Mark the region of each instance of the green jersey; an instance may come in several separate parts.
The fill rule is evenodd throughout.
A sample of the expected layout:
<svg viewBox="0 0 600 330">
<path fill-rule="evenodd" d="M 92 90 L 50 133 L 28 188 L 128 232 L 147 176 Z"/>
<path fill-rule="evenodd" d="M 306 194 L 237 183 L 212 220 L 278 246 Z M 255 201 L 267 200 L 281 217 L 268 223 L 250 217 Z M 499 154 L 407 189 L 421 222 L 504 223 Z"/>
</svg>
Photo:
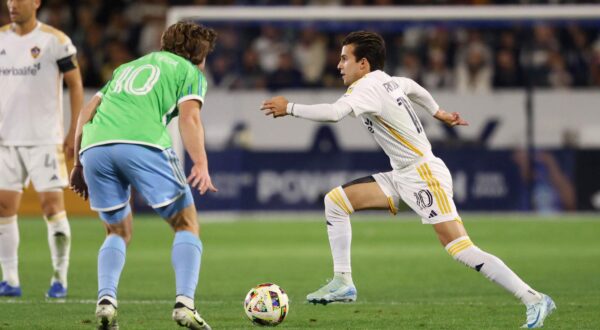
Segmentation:
<svg viewBox="0 0 600 330">
<path fill-rule="evenodd" d="M 93 119 L 83 127 L 83 136 L 81 146 L 81 151 L 97 145 L 116 143 L 126 143 L 146 145 L 158 148 L 162 150 L 171 147 L 172 143 L 166 127 L 170 120 L 178 115 L 177 105 L 188 100 L 198 100 L 203 104 L 207 88 L 207 82 L 201 71 L 194 65 L 184 58 L 169 52 L 154 52 L 118 67 L 113 74 L 113 78 L 98 92 L 102 99 Z"/>
</svg>

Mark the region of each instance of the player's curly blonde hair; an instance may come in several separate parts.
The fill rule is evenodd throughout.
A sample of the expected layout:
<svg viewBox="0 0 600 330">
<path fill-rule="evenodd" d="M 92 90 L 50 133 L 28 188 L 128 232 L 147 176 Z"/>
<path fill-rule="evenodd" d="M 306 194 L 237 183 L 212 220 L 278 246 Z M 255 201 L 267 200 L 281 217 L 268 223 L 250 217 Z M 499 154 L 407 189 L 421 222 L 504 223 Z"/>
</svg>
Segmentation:
<svg viewBox="0 0 600 330">
<path fill-rule="evenodd" d="M 214 48 L 217 37 L 217 34 L 214 30 L 192 22 L 183 21 L 174 24 L 168 27 L 166 31 L 162 34 L 161 41 L 161 50 L 170 52 L 183 57 L 187 59 L 196 65 L 201 63 L 204 59 Z"/>
</svg>

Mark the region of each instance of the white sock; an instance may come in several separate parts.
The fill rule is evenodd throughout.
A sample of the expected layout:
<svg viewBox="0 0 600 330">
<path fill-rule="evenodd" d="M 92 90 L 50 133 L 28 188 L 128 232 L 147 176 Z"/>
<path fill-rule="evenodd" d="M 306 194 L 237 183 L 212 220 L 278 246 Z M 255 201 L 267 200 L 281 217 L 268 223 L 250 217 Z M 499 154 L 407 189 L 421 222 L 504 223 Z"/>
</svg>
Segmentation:
<svg viewBox="0 0 600 330">
<path fill-rule="evenodd" d="M 325 214 L 327 222 L 327 231 L 333 258 L 334 272 L 347 273 L 351 273 L 351 244 L 352 232 L 349 215 L 354 212 L 354 210 L 347 197 L 344 191 L 341 187 L 336 187 L 327 194 L 324 199 L 325 209 Z"/>
<path fill-rule="evenodd" d="M 18 263 L 19 231 L 17 221 L 17 215 L 9 217 L 0 217 L 0 264 L 2 269 L 3 281 L 5 281 L 12 286 L 19 286 Z"/>
<path fill-rule="evenodd" d="M 98 303 L 105 299 L 109 301 L 116 309 L 118 305 L 116 298 L 113 297 L 109 295 L 103 295 L 105 296 L 100 297 L 97 302 Z"/>
<path fill-rule="evenodd" d="M 534 290 L 521 279 L 497 257 L 481 250 L 472 243 L 468 236 L 462 236 L 452 241 L 445 247 L 449 254 L 456 260 L 482 273 L 485 277 L 501 286 L 513 294 L 525 304 L 529 304 L 539 302 L 542 297 L 538 292 Z"/>
<path fill-rule="evenodd" d="M 48 240 L 54 272 L 50 283 L 59 282 L 66 288 L 67 286 L 67 273 L 69 264 L 69 260 L 71 241 L 71 233 L 69 224 L 65 210 L 47 218 L 45 216 L 48 232 Z"/>
<path fill-rule="evenodd" d="M 343 283 L 347 285 L 353 285 L 353 282 L 352 277 L 350 272 L 334 272 L 334 279 L 338 279 L 339 280 Z"/>
<path fill-rule="evenodd" d="M 176 296 L 176 303 L 179 302 L 180 302 L 187 307 L 193 310 L 195 308 L 194 305 L 194 300 L 191 298 L 183 295 L 180 295 Z"/>
</svg>

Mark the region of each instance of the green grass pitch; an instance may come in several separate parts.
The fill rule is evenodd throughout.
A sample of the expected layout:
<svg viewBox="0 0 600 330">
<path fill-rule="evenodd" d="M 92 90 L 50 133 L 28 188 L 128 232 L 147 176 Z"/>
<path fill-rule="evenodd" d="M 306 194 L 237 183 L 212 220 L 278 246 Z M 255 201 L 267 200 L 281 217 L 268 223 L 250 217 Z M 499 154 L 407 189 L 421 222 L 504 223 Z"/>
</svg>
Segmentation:
<svg viewBox="0 0 600 330">
<path fill-rule="evenodd" d="M 304 302 L 305 295 L 321 286 L 333 274 L 325 225 L 320 216 L 283 216 L 284 222 L 271 215 L 262 221 L 222 221 L 208 218 L 201 226 L 204 249 L 196 306 L 214 329 L 256 329 L 245 317 L 242 307 L 243 298 L 251 287 L 262 282 L 276 282 L 288 292 L 291 302 L 289 316 L 279 329 L 516 329 L 525 321 L 525 309 L 516 299 L 477 273 L 453 261 L 439 244 L 431 228 L 414 217 L 400 219 L 384 216 L 367 214 L 353 217 L 353 275 L 358 291 L 358 300 L 355 304 L 312 305 Z M 552 296 L 558 305 L 557 311 L 546 320 L 546 329 L 600 329 L 600 222 L 597 216 L 558 216 L 554 218 L 527 216 L 465 215 L 465 223 L 475 244 L 501 258 L 527 282 L 535 288 Z M 71 221 L 73 237 L 69 283 L 69 297 L 64 303 L 48 302 L 44 298 L 51 272 L 45 225 L 41 219 L 21 219 L 20 271 L 23 296 L 17 299 L 0 298 L 0 329 L 94 329 L 94 312 L 97 286 L 96 273 L 96 256 L 104 235 L 100 220 L 87 218 L 78 218 Z M 119 289 L 119 322 L 122 329 L 178 329 L 170 317 L 174 296 L 174 277 L 170 263 L 171 232 L 167 225 L 155 217 L 137 217 L 134 223 L 134 231 Z"/>
</svg>

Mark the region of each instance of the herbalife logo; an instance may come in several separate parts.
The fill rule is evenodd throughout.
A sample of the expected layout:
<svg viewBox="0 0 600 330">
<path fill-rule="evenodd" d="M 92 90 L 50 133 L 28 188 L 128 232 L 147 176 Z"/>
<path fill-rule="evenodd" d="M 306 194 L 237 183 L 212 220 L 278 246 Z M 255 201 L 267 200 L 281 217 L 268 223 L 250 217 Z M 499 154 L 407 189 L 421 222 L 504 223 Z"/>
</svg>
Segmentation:
<svg viewBox="0 0 600 330">
<path fill-rule="evenodd" d="M 0 67 L 0 75 L 5 76 L 13 75 L 14 76 L 28 76 L 26 75 L 36 76 L 38 72 L 41 68 L 41 63 L 36 63 L 36 64 L 29 66 L 17 68 L 13 67 L 8 68 L 4 67 Z"/>
</svg>

